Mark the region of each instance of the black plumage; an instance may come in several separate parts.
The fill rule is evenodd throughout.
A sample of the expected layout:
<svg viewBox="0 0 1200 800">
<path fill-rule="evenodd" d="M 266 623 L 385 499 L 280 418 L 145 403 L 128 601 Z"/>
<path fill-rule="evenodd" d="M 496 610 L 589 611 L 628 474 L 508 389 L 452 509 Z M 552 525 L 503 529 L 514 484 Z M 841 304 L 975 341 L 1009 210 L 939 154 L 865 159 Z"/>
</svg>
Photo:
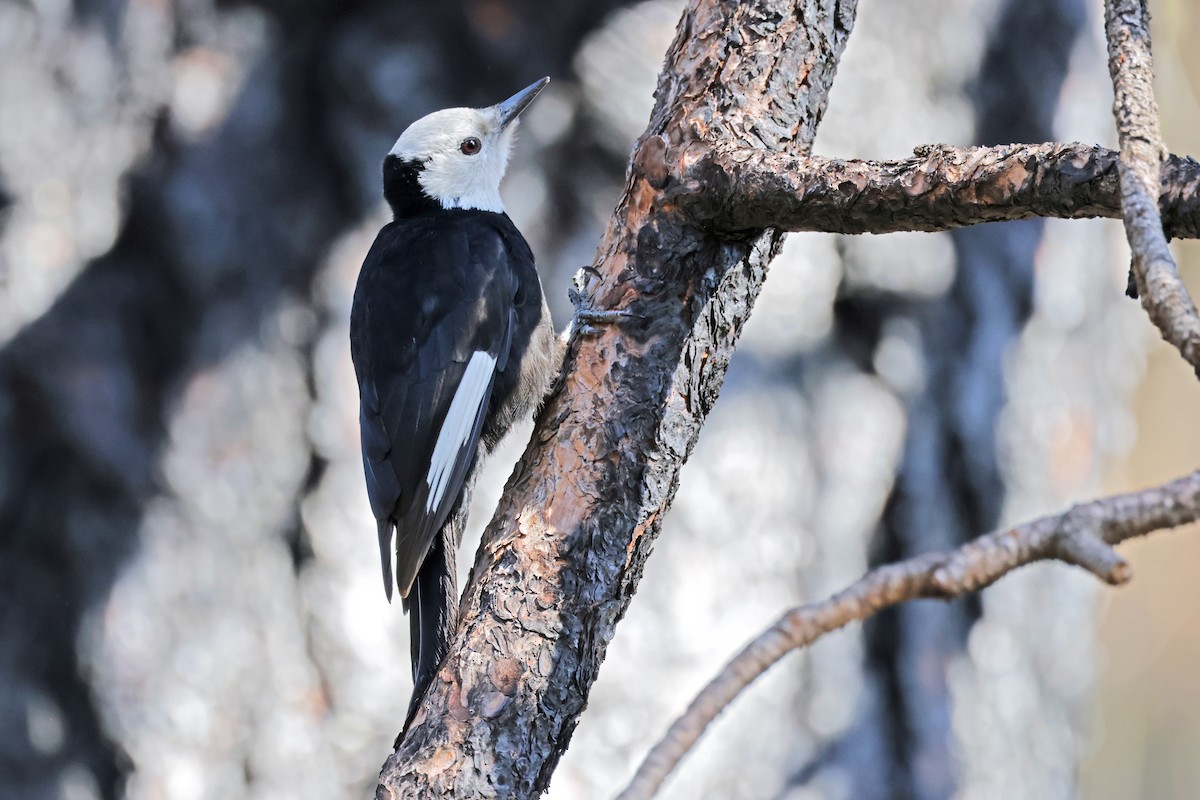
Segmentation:
<svg viewBox="0 0 1200 800">
<path fill-rule="evenodd" d="M 541 398 L 558 363 L 559 349 L 529 246 L 503 211 L 445 207 L 446 199 L 430 197 L 422 183 L 426 162 L 392 154 L 384 162 L 384 192 L 395 218 L 381 229 L 364 262 L 355 292 L 351 316 L 351 350 L 360 392 L 360 421 L 364 468 L 369 499 L 377 524 L 385 587 L 390 599 L 394 580 L 411 615 L 414 691 L 409 718 L 446 652 L 458 616 L 455 559 L 479 456 L 495 447 L 518 415 L 527 414 Z M 391 541 L 395 533 L 395 575 L 391 568 Z M 438 448 L 440 437 L 455 446 Z"/>
</svg>

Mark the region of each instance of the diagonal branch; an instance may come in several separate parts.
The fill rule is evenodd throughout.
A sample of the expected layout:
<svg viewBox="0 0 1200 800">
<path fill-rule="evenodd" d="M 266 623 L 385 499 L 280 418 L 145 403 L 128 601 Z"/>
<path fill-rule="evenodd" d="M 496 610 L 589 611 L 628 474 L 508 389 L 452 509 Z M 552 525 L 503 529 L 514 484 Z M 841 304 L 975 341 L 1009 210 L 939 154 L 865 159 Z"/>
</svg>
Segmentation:
<svg viewBox="0 0 1200 800">
<path fill-rule="evenodd" d="M 1146 0 L 1106 0 L 1106 31 L 1109 53 L 1109 66 L 1115 92 L 1113 108 L 1121 147 L 1120 160 L 1121 204 L 1127 235 L 1133 255 L 1133 273 L 1143 306 L 1166 340 L 1175 346 L 1200 376 L 1200 317 L 1180 278 L 1165 237 L 1156 199 L 1163 156 L 1165 152 L 1158 123 L 1158 111 L 1153 92 L 1153 67 Z"/>
<path fill-rule="evenodd" d="M 710 147 L 717 141 L 772 150 L 808 152 L 855 16 L 855 0 L 744 0 L 689 0 L 664 64 L 648 129 L 635 148 L 623 196 L 579 290 L 595 308 L 631 310 L 630 323 L 573 336 L 559 385 L 547 398 L 531 442 L 511 478 L 479 550 L 461 605 L 461 619 L 454 642 L 402 741 L 383 767 L 377 798 L 506 796 L 537 797 L 544 789 L 571 736 L 617 623 L 631 598 L 678 483 L 679 472 L 719 391 L 734 348 L 781 238 L 769 230 L 723 239 L 699 228 L 674 207 L 664 191 L 692 146 Z"/>
<path fill-rule="evenodd" d="M 985 588 L 1018 567 L 1042 560 L 1057 560 L 1081 566 L 1111 585 L 1124 584 L 1132 575 L 1128 565 L 1111 546 L 1158 530 L 1175 527 L 1200 519 L 1200 470 L 1166 484 L 1138 492 L 1099 499 L 1072 507 L 1068 511 L 980 537 L 949 553 L 932 554 L 877 568 L 846 589 L 826 600 L 791 609 L 729 662 L 700 693 L 647 756 L 618 800 L 638 800 L 651 797 L 712 721 L 749 684 L 790 651 L 807 646 L 821 636 L 897 604 L 919 598 L 951 599 Z"/>
<path fill-rule="evenodd" d="M 696 219 L 722 232 L 770 227 L 790 231 L 820 231 L 850 234 L 907 231 L 942 231 L 974 224 L 1039 217 L 1076 218 L 1121 217 L 1121 195 L 1117 153 L 1099 146 L 1049 143 L 957 148 L 937 145 L 918 148 L 916 157 L 892 161 L 841 160 L 752 150 L 715 151 L 691 164 L 679 200 Z M 1194 159 L 1171 156 L 1162 169 L 1160 201 L 1169 234 L 1181 238 L 1200 238 L 1200 165 Z"/>
</svg>

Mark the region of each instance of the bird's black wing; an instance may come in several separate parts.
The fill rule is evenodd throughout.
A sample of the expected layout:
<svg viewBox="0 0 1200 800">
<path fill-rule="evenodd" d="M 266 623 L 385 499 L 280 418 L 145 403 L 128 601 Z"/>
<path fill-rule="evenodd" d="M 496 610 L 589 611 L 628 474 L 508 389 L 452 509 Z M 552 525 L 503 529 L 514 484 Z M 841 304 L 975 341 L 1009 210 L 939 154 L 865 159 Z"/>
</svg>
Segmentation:
<svg viewBox="0 0 1200 800">
<path fill-rule="evenodd" d="M 351 317 L 351 346 L 360 392 L 360 420 L 364 467 L 369 498 L 378 523 L 385 584 L 391 598 L 391 531 L 396 530 L 396 584 L 406 597 L 432 541 L 454 507 L 476 457 L 479 438 L 497 374 L 506 369 L 514 324 L 513 300 L 516 289 L 508 245 L 495 228 L 474 218 L 411 219 L 385 226 L 368 255 L 358 281 Z"/>
</svg>

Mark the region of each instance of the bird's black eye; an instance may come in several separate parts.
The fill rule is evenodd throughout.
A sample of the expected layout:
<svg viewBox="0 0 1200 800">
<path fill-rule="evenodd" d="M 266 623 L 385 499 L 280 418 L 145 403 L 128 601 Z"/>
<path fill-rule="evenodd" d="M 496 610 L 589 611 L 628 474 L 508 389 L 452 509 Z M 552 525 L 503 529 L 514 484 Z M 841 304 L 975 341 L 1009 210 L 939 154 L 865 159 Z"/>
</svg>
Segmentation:
<svg viewBox="0 0 1200 800">
<path fill-rule="evenodd" d="M 463 154 L 468 155 L 474 155 L 480 152 L 482 146 L 480 140 L 475 137 L 469 137 L 460 143 L 460 149 Z"/>
</svg>

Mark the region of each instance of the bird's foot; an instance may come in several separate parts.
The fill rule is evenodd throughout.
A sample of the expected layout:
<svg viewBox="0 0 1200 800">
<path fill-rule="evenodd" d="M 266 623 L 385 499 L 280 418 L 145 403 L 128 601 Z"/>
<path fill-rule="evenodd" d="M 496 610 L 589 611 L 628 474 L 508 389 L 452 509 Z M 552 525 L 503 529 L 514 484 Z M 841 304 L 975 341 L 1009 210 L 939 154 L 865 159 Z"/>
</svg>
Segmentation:
<svg viewBox="0 0 1200 800">
<path fill-rule="evenodd" d="M 619 324 L 641 318 L 627 309 L 597 309 L 592 306 L 590 299 L 577 289 L 573 287 L 568 290 L 568 295 L 575 309 L 573 320 L 573 328 L 582 335 L 593 335 L 600 332 L 597 326 Z"/>
</svg>

